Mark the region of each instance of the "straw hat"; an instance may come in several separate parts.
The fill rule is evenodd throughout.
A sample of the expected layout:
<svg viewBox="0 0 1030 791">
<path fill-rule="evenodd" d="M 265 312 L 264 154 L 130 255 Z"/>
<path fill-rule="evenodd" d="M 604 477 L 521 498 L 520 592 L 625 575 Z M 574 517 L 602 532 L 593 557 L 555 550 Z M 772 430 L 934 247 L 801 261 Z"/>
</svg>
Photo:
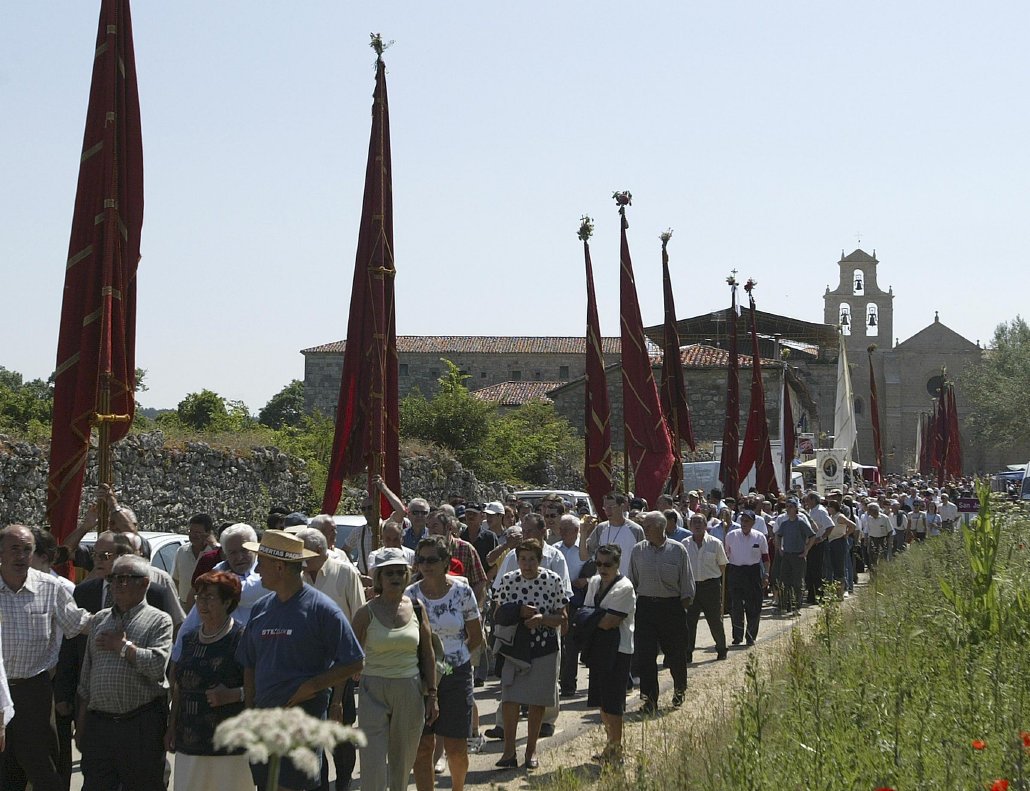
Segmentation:
<svg viewBox="0 0 1030 791">
<path fill-rule="evenodd" d="M 252 542 L 244 542 L 243 547 L 260 555 L 276 560 L 287 562 L 300 562 L 308 558 L 315 558 L 318 554 L 304 548 L 303 541 L 295 536 L 280 530 L 266 530 L 262 536 L 260 544 Z"/>
</svg>

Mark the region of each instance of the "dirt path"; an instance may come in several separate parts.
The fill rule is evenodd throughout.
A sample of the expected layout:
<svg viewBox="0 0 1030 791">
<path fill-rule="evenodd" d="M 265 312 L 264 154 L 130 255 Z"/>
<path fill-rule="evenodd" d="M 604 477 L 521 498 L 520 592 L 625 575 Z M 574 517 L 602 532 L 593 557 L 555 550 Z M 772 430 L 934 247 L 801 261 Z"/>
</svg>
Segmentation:
<svg viewBox="0 0 1030 791">
<path fill-rule="evenodd" d="M 691 738 L 711 722 L 720 719 L 732 709 L 734 695 L 742 686 L 748 654 L 755 652 L 759 655 L 759 666 L 766 667 L 766 660 L 783 654 L 793 628 L 808 629 L 819 616 L 820 607 L 806 607 L 799 618 L 780 618 L 768 602 L 763 609 L 759 636 L 754 647 L 730 646 L 728 661 L 717 662 L 711 636 L 702 619 L 699 625 L 695 663 L 689 667 L 687 700 L 682 709 L 675 710 L 670 707 L 671 679 L 667 672 L 660 675 L 662 686 L 661 711 L 658 718 L 641 718 L 637 713 L 640 703 L 635 691 L 627 699 L 624 739 L 627 772 L 642 755 L 658 761 Z M 573 771 L 585 780 L 599 775 L 601 767 L 590 758 L 605 744 L 597 710 L 585 708 L 587 668 L 580 667 L 579 682 L 584 693 L 570 700 L 563 699 L 555 736 L 539 741 L 538 750 L 540 768 L 532 772 L 524 770 L 497 770 L 494 765 L 501 753 L 501 742 L 490 739 L 482 753 L 470 756 L 470 767 L 466 787 L 472 789 L 506 789 L 516 791 L 539 787 L 562 771 Z M 484 730 L 493 724 L 498 685 L 492 680 L 485 688 L 476 689 Z M 525 723 L 523 719 L 520 723 L 517 753 L 521 762 L 524 753 Z M 447 773 L 437 776 L 437 788 L 451 788 Z M 859 587 L 864 587 L 867 575 L 859 575 Z M 729 617 L 724 619 L 729 639 Z M 844 601 L 844 607 L 856 599 L 852 597 Z"/>
</svg>

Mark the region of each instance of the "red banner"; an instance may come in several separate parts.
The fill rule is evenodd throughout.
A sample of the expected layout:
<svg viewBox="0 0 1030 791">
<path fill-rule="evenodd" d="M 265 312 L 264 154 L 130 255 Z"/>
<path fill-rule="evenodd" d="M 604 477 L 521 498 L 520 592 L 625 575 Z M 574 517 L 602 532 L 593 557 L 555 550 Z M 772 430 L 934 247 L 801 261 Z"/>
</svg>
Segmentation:
<svg viewBox="0 0 1030 791">
<path fill-rule="evenodd" d="M 613 490 L 612 479 L 611 416 L 595 291 L 589 244 L 589 233 L 582 228 L 580 233 L 584 246 L 587 297 L 585 398 L 584 403 L 585 433 L 585 460 L 584 477 L 586 488 L 601 518 L 604 518 L 602 507 L 604 497 Z"/>
<path fill-rule="evenodd" d="M 644 333 L 626 231 L 628 227 L 625 215 L 625 203 L 620 208 L 621 241 L 620 314 L 625 447 L 632 473 L 633 492 L 647 501 L 649 507 L 653 508 L 662 492 L 672 466 L 674 456 L 667 428 L 663 416 Z"/>
<path fill-rule="evenodd" d="M 779 492 L 772 460 L 760 356 L 760 350 L 757 333 L 755 301 L 751 293 L 754 283 L 749 280 L 745 287 L 749 295 L 750 313 L 750 325 L 752 345 L 752 382 L 751 386 L 749 414 L 738 467 L 738 480 L 743 481 L 753 465 L 756 469 L 755 487 L 762 494 Z"/>
<path fill-rule="evenodd" d="M 784 477 L 785 489 L 790 490 L 791 484 L 792 465 L 797 445 L 797 435 L 793 412 L 787 375 L 786 365 L 784 365 L 783 382 L 783 413 L 782 417 L 783 425 L 783 443 Z"/>
<path fill-rule="evenodd" d="M 737 343 L 737 321 L 739 317 L 737 302 L 736 281 L 732 277 L 728 279 L 731 286 L 731 307 L 727 315 L 727 322 L 729 326 L 729 362 L 727 376 L 727 391 L 721 459 L 719 476 L 726 496 L 736 497 L 739 493 L 738 463 L 739 453 L 739 361 Z"/>
<path fill-rule="evenodd" d="M 877 468 L 880 473 L 884 474 L 884 467 L 880 420 L 879 400 L 872 355 L 876 347 L 868 347 L 868 362 L 870 385 L 870 396 L 871 418 L 874 446 L 874 452 Z"/>
<path fill-rule="evenodd" d="M 398 373 L 394 300 L 394 261 L 391 157 L 388 100 L 384 64 L 380 56 L 376 62 L 376 76 L 372 112 L 372 122 L 343 366 L 332 454 L 322 506 L 324 513 L 334 514 L 341 498 L 343 481 L 367 468 L 369 493 L 374 491 L 372 478 L 379 473 L 393 491 L 400 494 L 398 438 Z M 383 499 L 380 508 L 384 513 L 389 507 Z"/>
<path fill-rule="evenodd" d="M 958 414 L 955 399 L 954 384 L 948 384 L 947 389 L 949 428 L 948 426 L 949 439 L 947 456 L 945 464 L 948 475 L 955 478 L 962 477 L 962 453 Z"/>
<path fill-rule="evenodd" d="M 76 528 L 91 429 L 98 411 L 124 418 L 109 425 L 111 443 L 126 437 L 134 414 L 136 285 L 144 202 L 142 136 L 129 4 L 128 0 L 103 0 L 101 8 L 65 277 L 57 356 L 47 509 L 51 529 L 60 542 Z M 110 403 L 99 403 L 105 380 L 109 383 Z"/>
<path fill-rule="evenodd" d="M 662 408 L 672 440 L 674 460 L 671 476 L 673 494 L 678 494 L 682 488 L 683 478 L 682 456 L 680 452 L 680 442 L 685 442 L 691 450 L 696 450 L 695 442 L 686 393 L 686 388 L 681 360 L 675 305 L 670 273 L 667 245 L 671 232 L 662 235 L 662 252 L 664 307 L 663 351 L 660 394 Z"/>
</svg>

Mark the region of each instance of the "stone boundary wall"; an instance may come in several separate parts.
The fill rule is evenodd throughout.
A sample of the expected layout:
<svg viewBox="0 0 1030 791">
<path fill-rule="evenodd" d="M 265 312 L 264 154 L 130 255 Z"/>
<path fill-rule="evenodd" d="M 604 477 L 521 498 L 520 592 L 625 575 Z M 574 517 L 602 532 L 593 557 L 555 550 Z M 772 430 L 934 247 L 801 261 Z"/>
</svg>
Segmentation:
<svg viewBox="0 0 1030 791">
<path fill-rule="evenodd" d="M 166 447 L 163 432 L 131 435 L 114 446 L 115 487 L 121 501 L 135 510 L 141 529 L 184 533 L 187 519 L 195 512 L 209 512 L 216 522 L 244 522 L 263 528 L 271 505 L 279 505 L 304 511 L 306 504 L 318 502 L 320 492 L 313 492 L 304 461 L 272 447 L 256 447 L 244 452 L 215 448 L 201 442 L 186 442 L 184 447 Z M 0 526 L 12 523 L 46 526 L 45 515 L 48 466 L 47 449 L 0 435 Z M 501 500 L 516 488 L 501 482 L 481 483 L 473 473 L 445 453 L 401 459 L 402 497 L 424 496 L 435 505 L 455 493 L 473 501 Z M 97 480 L 95 448 L 90 451 L 80 518 L 84 515 Z M 575 471 L 548 470 L 552 488 L 581 488 Z M 357 481 L 346 487 L 340 511 L 355 513 L 362 492 Z"/>
<path fill-rule="evenodd" d="M 271 504 L 282 504 L 290 507 L 311 500 L 311 485 L 302 460 L 294 458 L 273 447 L 258 447 L 242 453 L 213 448 L 201 442 L 187 442 L 183 448 L 166 447 L 163 432 L 131 435 L 113 447 L 115 487 L 121 502 L 134 508 L 142 530 L 184 532 L 189 516 L 197 512 L 208 512 L 216 521 L 245 522 L 263 527 Z M 0 435 L 0 525 L 16 522 L 44 526 L 48 467 L 47 450 Z M 80 516 L 84 515 L 97 481 L 96 450 L 90 449 Z"/>
</svg>

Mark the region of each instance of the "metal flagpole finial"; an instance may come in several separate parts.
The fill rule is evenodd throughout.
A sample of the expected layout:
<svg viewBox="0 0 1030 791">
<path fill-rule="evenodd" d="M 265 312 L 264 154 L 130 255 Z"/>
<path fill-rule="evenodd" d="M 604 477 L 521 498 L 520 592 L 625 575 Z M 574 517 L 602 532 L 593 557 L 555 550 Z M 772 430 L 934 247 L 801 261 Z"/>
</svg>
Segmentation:
<svg viewBox="0 0 1030 791">
<path fill-rule="evenodd" d="M 578 237 L 581 241 L 586 242 L 591 238 L 594 230 L 594 223 L 592 218 L 587 215 L 582 215 L 580 222 L 580 226 L 578 232 Z"/>
<path fill-rule="evenodd" d="M 673 234 L 673 230 L 669 228 L 660 234 L 660 239 L 662 243 L 663 250 L 665 249 Z"/>
<path fill-rule="evenodd" d="M 753 290 L 757 285 L 757 280 L 750 278 L 746 282 L 744 286 L 745 291 L 750 295 Z"/>
</svg>

